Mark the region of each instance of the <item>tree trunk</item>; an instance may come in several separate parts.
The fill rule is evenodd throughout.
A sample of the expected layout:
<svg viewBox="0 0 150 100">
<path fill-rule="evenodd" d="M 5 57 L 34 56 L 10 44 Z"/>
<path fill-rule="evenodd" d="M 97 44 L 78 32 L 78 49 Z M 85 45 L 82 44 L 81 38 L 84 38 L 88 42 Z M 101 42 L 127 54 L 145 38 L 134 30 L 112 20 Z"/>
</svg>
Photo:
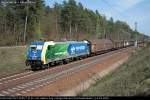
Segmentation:
<svg viewBox="0 0 150 100">
<path fill-rule="evenodd" d="M 70 22 L 69 28 L 70 40 L 72 37 L 72 32 L 71 21 Z"/>
<path fill-rule="evenodd" d="M 25 22 L 24 35 L 24 46 L 26 43 L 26 34 L 27 24 L 28 16 L 26 14 Z"/>
</svg>

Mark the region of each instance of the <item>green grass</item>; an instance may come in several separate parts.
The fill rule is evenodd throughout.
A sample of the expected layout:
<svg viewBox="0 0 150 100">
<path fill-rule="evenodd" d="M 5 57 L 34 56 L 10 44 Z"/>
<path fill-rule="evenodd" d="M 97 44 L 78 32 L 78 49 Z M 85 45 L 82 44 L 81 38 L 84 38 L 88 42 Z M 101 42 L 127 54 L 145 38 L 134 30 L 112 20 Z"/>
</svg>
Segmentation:
<svg viewBox="0 0 150 100">
<path fill-rule="evenodd" d="M 149 47 L 142 49 L 135 53 L 130 57 L 126 63 L 125 63 L 120 67 L 116 70 L 107 75 L 101 79 L 95 84 L 85 91 L 78 95 L 85 96 L 127 96 L 144 95 L 150 95 L 150 47 Z"/>
<path fill-rule="evenodd" d="M 16 48 L 12 47 L 14 48 L 0 48 L 0 77 L 12 74 L 22 72 L 20 71 L 25 71 L 26 67 L 25 64 L 25 60 L 26 48 L 24 47 L 14 47 Z"/>
</svg>

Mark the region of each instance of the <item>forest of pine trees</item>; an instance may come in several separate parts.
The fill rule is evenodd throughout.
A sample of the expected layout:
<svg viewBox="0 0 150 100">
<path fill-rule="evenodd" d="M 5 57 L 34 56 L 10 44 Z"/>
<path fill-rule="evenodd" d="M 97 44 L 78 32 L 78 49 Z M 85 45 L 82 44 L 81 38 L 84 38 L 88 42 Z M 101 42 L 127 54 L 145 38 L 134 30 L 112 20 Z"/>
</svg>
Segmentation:
<svg viewBox="0 0 150 100">
<path fill-rule="evenodd" d="M 89 9 L 84 7 L 81 3 L 78 3 L 74 0 L 63 1 L 63 3 L 61 4 L 55 3 L 53 8 L 48 7 L 50 6 L 46 6 L 44 0 L 1 0 L 0 7 L 0 46 L 11 45 L 21 45 L 28 44 L 29 42 L 38 40 L 42 39 L 59 41 L 64 40 L 79 40 L 95 38 L 107 38 L 115 41 L 124 40 L 134 39 L 135 35 L 140 33 L 133 31 L 126 22 L 120 21 L 115 21 L 111 17 L 108 21 L 105 16 L 100 14 L 101 13 L 97 11 L 93 11 Z M 20 1 L 25 2 L 30 1 L 30 3 L 21 3 L 17 1 Z M 4 1 L 15 2 L 13 3 L 4 3 Z"/>
</svg>

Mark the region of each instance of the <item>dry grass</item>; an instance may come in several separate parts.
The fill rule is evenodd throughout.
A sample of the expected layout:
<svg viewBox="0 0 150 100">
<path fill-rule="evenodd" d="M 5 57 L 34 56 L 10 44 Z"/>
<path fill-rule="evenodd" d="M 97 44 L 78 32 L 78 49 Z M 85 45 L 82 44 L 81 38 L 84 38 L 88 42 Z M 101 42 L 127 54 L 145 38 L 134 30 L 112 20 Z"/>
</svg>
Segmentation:
<svg viewBox="0 0 150 100">
<path fill-rule="evenodd" d="M 14 47 L 10 48 L 0 48 L 0 77 L 12 74 L 22 72 L 20 71 L 25 71 L 26 65 L 25 67 L 25 62 L 26 48 L 24 47 Z"/>
<path fill-rule="evenodd" d="M 113 72 L 99 80 L 98 81 L 97 83 L 92 86 L 87 90 L 80 94 L 78 95 L 87 96 L 127 96 L 144 95 L 150 95 L 150 46 L 148 47 L 143 49 L 133 54 L 133 56 L 129 58 L 127 62 L 123 64 L 123 65 Z"/>
</svg>

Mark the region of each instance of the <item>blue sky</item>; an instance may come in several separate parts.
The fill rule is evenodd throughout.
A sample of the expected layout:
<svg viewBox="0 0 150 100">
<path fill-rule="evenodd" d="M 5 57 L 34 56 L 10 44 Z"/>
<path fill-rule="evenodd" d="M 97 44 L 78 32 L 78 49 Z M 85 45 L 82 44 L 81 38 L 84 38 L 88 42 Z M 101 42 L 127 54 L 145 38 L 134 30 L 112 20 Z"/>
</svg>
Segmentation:
<svg viewBox="0 0 150 100">
<path fill-rule="evenodd" d="M 125 21 L 129 24 L 132 29 L 134 29 L 134 23 L 136 22 L 138 23 L 137 30 L 140 32 L 150 36 L 150 26 L 149 28 L 150 20 L 150 0 L 74 0 L 82 3 L 84 7 L 88 8 L 94 11 L 97 10 L 101 13 L 99 14 L 104 14 L 107 18 L 108 20 L 111 17 L 115 18 L 113 19 L 116 20 L 120 20 Z M 50 5 L 48 6 L 53 7 L 53 5 L 55 2 L 62 3 L 64 0 L 45 0 L 46 5 Z M 68 0 L 65 0 L 66 1 Z"/>
</svg>

